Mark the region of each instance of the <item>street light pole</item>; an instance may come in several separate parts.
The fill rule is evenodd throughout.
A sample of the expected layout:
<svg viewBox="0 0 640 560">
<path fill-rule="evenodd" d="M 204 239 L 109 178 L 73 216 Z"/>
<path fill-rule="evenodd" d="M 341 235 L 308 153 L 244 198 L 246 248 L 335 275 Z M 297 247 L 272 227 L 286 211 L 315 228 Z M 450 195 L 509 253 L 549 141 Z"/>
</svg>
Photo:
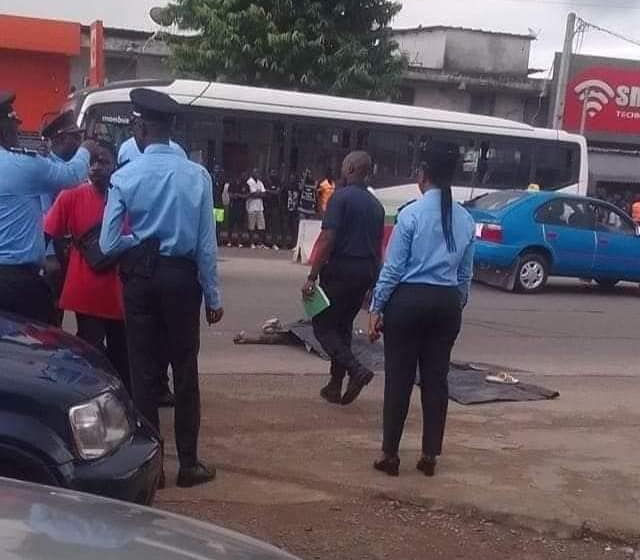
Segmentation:
<svg viewBox="0 0 640 560">
<path fill-rule="evenodd" d="M 580 127 L 580 135 L 584 135 L 586 129 L 586 125 L 588 117 L 588 102 L 590 98 L 590 89 L 586 89 L 584 93 L 584 97 L 582 107 Z"/>
<path fill-rule="evenodd" d="M 571 12 L 568 16 L 567 20 L 564 44 L 558 77 L 554 107 L 553 128 L 557 129 L 561 129 L 563 125 L 566 94 L 569 76 L 573 41 L 575 34 L 575 30 L 577 17 L 575 13 Z"/>
</svg>

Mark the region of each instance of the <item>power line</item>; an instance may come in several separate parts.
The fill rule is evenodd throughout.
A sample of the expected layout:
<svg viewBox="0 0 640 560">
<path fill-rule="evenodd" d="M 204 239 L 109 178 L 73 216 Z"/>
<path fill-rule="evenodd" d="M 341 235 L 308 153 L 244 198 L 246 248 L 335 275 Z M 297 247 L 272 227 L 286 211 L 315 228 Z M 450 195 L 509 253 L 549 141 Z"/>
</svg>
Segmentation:
<svg viewBox="0 0 640 560">
<path fill-rule="evenodd" d="M 553 5 L 570 7 L 575 9 L 586 8 L 602 8 L 600 9 L 640 10 L 640 6 L 628 4 L 618 4 L 605 2 L 601 3 L 587 2 L 579 2 L 568 0 L 493 0 L 504 2 L 518 4 L 526 4 L 526 3 L 538 5 Z"/>
<path fill-rule="evenodd" d="M 608 29 L 586 21 L 582 18 L 578 18 L 580 26 L 581 26 L 579 30 L 583 32 L 589 29 L 592 29 L 609 35 L 620 40 L 627 42 L 636 46 L 640 47 L 640 40 L 633 38 L 628 37 L 618 32 L 613 31 Z"/>
</svg>

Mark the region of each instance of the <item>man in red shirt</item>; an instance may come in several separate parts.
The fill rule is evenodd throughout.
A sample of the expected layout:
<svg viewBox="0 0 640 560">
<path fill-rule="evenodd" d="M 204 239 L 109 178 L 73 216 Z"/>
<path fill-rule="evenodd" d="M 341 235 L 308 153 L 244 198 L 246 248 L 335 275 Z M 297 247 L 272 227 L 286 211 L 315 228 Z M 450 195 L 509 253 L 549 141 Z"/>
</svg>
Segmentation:
<svg viewBox="0 0 640 560">
<path fill-rule="evenodd" d="M 44 232 L 54 239 L 69 235 L 75 240 L 70 252 L 68 268 L 59 304 L 61 309 L 75 312 L 78 326 L 77 335 L 106 354 L 129 391 L 130 385 L 121 283 L 115 266 L 100 272 L 94 271 L 78 249 L 77 242 L 90 230 L 102 222 L 110 178 L 115 169 L 115 147 L 106 141 L 98 141 L 98 148 L 91 157 L 89 181 L 71 190 L 62 192 L 44 218 Z"/>
</svg>

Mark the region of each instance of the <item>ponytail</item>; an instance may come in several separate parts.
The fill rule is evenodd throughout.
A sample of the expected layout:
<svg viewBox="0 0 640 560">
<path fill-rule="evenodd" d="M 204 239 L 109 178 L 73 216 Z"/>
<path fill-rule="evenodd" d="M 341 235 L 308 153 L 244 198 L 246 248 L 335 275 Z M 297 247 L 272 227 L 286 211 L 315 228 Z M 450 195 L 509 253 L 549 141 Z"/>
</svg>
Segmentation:
<svg viewBox="0 0 640 560">
<path fill-rule="evenodd" d="M 453 143 L 435 142 L 426 149 L 425 162 L 421 164 L 424 175 L 429 178 L 434 187 L 441 191 L 441 220 L 444 239 L 448 250 L 451 254 L 456 251 L 456 244 L 453 229 L 453 199 L 451 187 L 460 155 L 459 146 Z"/>
</svg>

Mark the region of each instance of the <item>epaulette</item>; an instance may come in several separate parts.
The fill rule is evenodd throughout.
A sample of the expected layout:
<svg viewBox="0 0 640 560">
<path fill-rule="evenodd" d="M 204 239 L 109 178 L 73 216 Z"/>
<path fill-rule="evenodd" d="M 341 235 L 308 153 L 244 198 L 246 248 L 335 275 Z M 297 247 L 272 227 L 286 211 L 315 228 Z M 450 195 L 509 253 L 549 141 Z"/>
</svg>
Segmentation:
<svg viewBox="0 0 640 560">
<path fill-rule="evenodd" d="M 40 154 L 37 151 L 19 147 L 10 147 L 8 151 L 12 153 L 23 155 L 26 155 L 32 157 L 36 157 Z"/>
<path fill-rule="evenodd" d="M 398 208 L 396 215 L 395 222 L 396 224 L 399 216 L 402 211 L 403 210 L 407 207 L 411 205 L 417 201 L 417 199 L 414 199 L 407 202 Z"/>
</svg>

